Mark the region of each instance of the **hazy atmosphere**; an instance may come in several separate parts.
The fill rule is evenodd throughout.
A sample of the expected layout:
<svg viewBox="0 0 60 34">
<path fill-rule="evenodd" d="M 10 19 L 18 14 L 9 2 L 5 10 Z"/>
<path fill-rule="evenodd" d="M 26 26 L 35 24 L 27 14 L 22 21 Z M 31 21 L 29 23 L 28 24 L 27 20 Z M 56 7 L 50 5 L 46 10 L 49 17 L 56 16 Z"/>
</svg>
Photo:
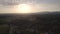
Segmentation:
<svg viewBox="0 0 60 34">
<path fill-rule="evenodd" d="M 60 0 L 0 0 L 0 34 L 60 34 Z"/>
<path fill-rule="evenodd" d="M 23 13 L 25 10 L 25 13 L 29 13 L 30 12 L 31 13 L 37 12 L 48 11 L 60 11 L 60 0 L 0 0 L 0 13 Z M 21 9 L 21 7 L 22 7 L 22 8 Z M 24 10 L 24 11 L 23 12 L 23 10 Z M 28 11 L 29 11 L 29 12 L 28 12 Z"/>
</svg>

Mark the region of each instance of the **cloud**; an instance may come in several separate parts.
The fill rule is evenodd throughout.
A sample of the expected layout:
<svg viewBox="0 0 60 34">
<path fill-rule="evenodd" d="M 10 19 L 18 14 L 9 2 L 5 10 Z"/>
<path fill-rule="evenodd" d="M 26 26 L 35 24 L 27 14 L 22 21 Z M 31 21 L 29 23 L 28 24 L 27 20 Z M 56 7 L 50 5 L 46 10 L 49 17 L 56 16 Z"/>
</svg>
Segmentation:
<svg viewBox="0 0 60 34">
<path fill-rule="evenodd" d="M 15 5 L 19 4 L 19 2 L 15 0 L 0 0 L 0 4 L 3 5 Z"/>
<path fill-rule="evenodd" d="M 60 4 L 60 0 L 42 0 L 42 3 L 53 4 Z"/>
<path fill-rule="evenodd" d="M 0 0 L 0 5 L 17 5 L 21 3 L 27 3 L 38 4 L 43 4 L 41 3 L 46 4 L 60 4 L 60 0 Z"/>
</svg>

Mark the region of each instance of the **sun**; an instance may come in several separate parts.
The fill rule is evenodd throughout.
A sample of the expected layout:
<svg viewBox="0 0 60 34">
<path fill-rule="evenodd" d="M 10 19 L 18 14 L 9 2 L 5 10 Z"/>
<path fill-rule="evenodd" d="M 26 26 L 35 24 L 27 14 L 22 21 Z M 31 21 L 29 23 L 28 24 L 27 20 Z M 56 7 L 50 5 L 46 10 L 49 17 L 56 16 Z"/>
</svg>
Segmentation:
<svg viewBox="0 0 60 34">
<path fill-rule="evenodd" d="M 31 6 L 27 4 L 19 4 L 18 7 L 18 12 L 21 13 L 31 13 L 33 8 Z"/>
</svg>

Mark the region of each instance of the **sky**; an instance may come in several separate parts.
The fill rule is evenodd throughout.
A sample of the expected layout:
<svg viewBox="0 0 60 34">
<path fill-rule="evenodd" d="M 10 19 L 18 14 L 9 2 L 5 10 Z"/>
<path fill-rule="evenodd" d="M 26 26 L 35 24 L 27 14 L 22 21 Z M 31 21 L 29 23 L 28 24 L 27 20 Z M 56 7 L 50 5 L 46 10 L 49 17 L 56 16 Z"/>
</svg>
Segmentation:
<svg viewBox="0 0 60 34">
<path fill-rule="evenodd" d="M 36 12 L 39 11 L 60 11 L 60 0 L 0 0 L 0 13 L 13 13 L 17 11 L 15 9 L 17 5 L 22 4 L 30 4 L 36 8 Z"/>
</svg>

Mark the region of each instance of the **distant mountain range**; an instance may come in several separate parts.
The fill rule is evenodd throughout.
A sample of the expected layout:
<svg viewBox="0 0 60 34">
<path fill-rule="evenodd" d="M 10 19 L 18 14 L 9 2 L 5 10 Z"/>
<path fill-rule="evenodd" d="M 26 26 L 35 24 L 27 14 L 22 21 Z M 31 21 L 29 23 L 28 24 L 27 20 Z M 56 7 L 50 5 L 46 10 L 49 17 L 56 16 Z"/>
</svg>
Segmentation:
<svg viewBox="0 0 60 34">
<path fill-rule="evenodd" d="M 60 14 L 60 11 L 42 11 L 42 12 L 30 13 L 24 13 L 27 14 Z M 22 13 L 0 13 L 1 14 L 20 14 L 21 16 Z M 23 14 L 23 15 L 24 15 L 25 14 Z"/>
</svg>

